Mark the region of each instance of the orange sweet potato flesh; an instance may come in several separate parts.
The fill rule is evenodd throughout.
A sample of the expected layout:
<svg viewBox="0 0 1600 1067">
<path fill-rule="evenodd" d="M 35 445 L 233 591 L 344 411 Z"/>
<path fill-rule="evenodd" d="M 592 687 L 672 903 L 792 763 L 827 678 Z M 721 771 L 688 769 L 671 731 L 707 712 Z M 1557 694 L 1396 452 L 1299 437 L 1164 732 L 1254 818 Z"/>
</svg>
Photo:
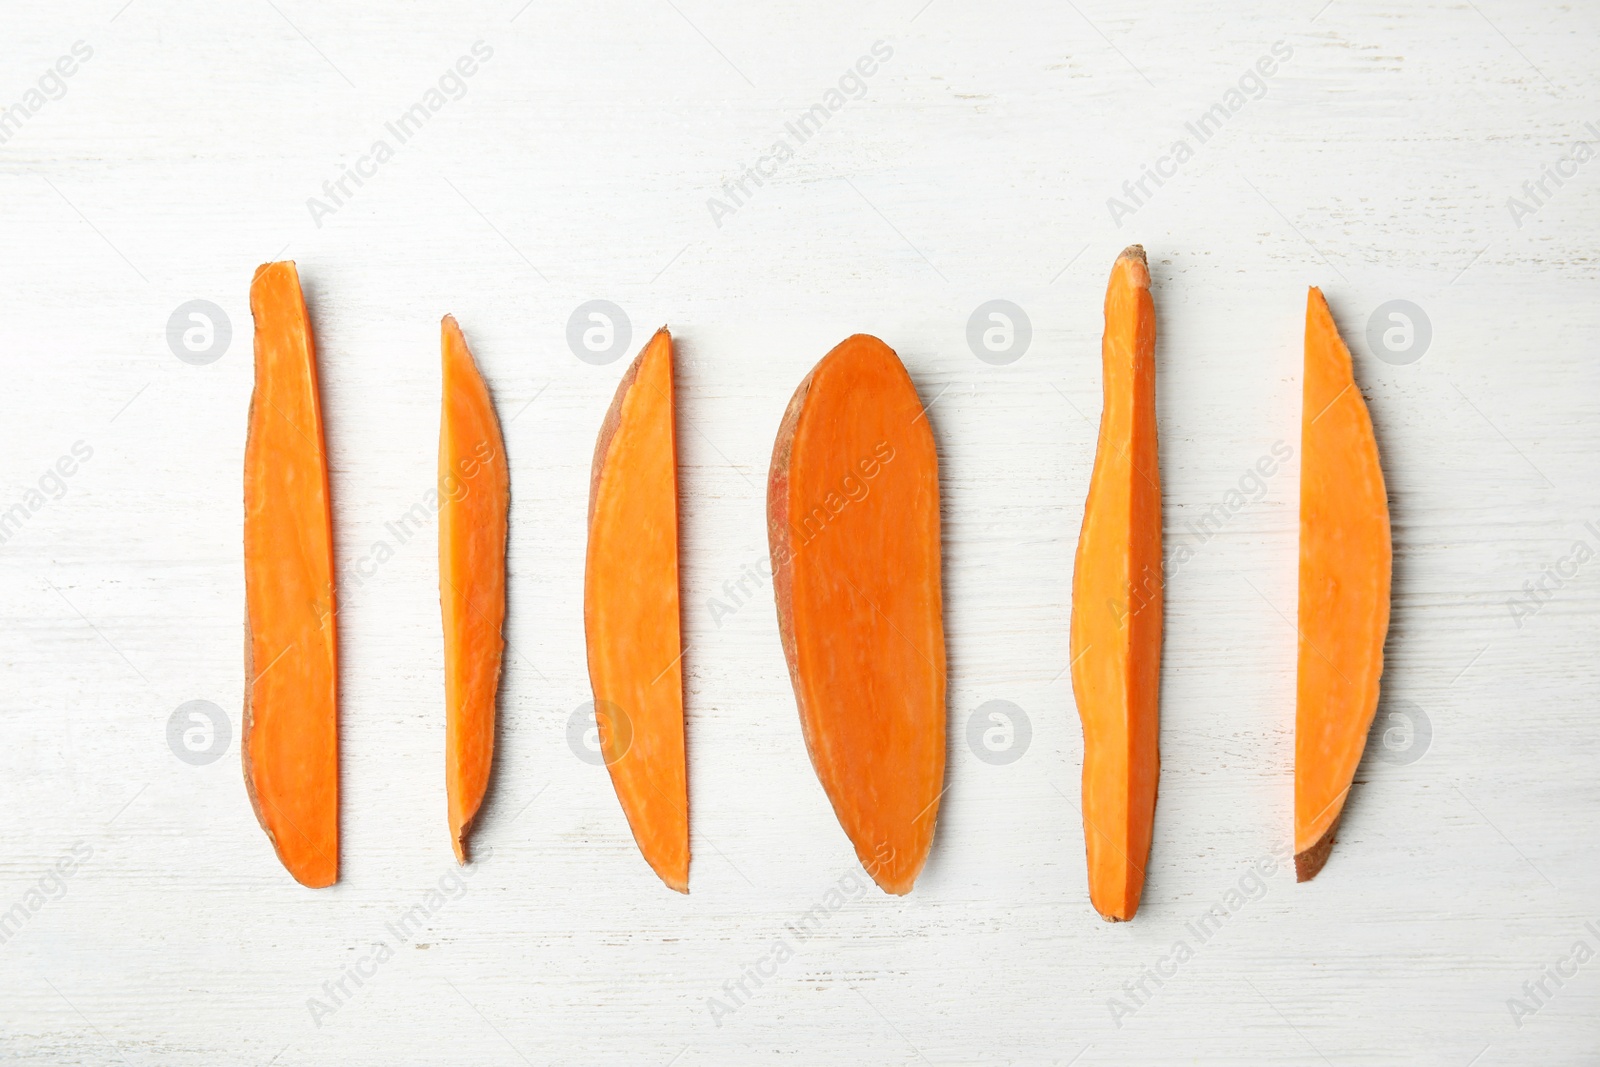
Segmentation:
<svg viewBox="0 0 1600 1067">
<path fill-rule="evenodd" d="M 603 757 L 631 829 L 645 860 L 668 887 L 687 894 L 690 856 L 684 717 L 678 547 L 678 508 L 673 345 L 664 327 L 653 336 L 622 379 L 597 440 L 592 469 L 584 603 L 588 663 Z"/>
<path fill-rule="evenodd" d="M 496 702 L 504 645 L 502 633 L 506 604 L 506 553 L 509 473 L 500 426 L 491 397 L 455 318 L 447 315 L 442 322 L 442 402 L 438 461 L 440 594 L 443 626 L 446 703 L 446 780 L 448 816 L 453 848 L 458 862 L 467 863 L 467 834 L 479 812 L 488 787 L 494 749 Z"/>
<path fill-rule="evenodd" d="M 887 893 L 908 893 L 928 856 L 944 786 L 946 709 L 946 657 L 942 620 L 940 511 L 937 457 L 932 432 L 912 381 L 897 355 L 878 338 L 856 334 L 833 349 L 800 384 L 787 409 L 775 445 L 768 490 L 768 526 L 780 631 L 807 748 L 820 781 L 864 868 Z"/>
<path fill-rule="evenodd" d="M 1319 289 L 1310 288 L 1307 306 L 1302 418 L 1297 693 L 1294 826 L 1297 880 L 1308 881 L 1322 869 L 1331 851 L 1341 814 L 1375 714 L 1389 617 L 1392 554 L 1387 495 L 1371 420 L 1364 400 L 1354 381 L 1352 360 Z"/>
<path fill-rule="evenodd" d="M 1103 407 L 1096 454 L 1075 561 L 1070 639 L 1073 689 L 1084 733 L 1082 803 L 1091 903 L 1106 921 L 1131 920 L 1140 902 L 1151 843 L 1159 775 L 1159 693 L 1163 614 L 1161 499 L 1155 404 L 1155 319 L 1145 252 L 1137 244 L 1122 252 L 1113 268 L 1105 299 L 1102 351 Z"/>
<path fill-rule="evenodd" d="M 339 872 L 337 661 L 330 496 L 313 337 L 294 263 L 278 262 L 258 267 L 249 292 L 255 325 L 255 384 L 248 417 L 244 486 L 244 552 L 247 616 L 244 708 L 241 747 L 247 790 L 258 818 L 286 869 L 298 882 L 316 889 L 334 884 Z"/>
</svg>

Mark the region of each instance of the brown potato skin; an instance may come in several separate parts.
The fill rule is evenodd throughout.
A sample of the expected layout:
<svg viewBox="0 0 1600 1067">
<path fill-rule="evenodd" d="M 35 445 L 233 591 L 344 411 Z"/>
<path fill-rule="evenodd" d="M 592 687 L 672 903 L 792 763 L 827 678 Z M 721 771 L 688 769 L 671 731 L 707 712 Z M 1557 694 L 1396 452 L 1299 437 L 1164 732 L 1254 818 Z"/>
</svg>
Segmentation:
<svg viewBox="0 0 1600 1067">
<path fill-rule="evenodd" d="M 1341 812 L 1321 838 L 1311 847 L 1295 856 L 1296 880 L 1300 882 L 1310 881 L 1321 871 L 1329 859 L 1343 813 Z"/>
<path fill-rule="evenodd" d="M 800 382 L 787 407 L 776 437 L 769 475 L 767 502 L 768 533 L 779 630 L 793 689 L 799 693 L 798 655 L 793 625 L 793 585 L 792 562 L 794 553 L 787 511 L 789 463 L 795 432 L 815 375 L 815 368 Z M 812 740 L 807 736 L 808 750 Z M 802 728 L 806 719 L 802 716 Z"/>
</svg>

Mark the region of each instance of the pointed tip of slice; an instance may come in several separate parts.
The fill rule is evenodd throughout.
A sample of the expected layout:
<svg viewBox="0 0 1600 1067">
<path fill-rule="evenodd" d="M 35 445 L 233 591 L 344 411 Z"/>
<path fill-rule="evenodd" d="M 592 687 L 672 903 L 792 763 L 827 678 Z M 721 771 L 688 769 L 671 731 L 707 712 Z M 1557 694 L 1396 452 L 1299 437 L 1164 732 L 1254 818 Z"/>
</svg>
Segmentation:
<svg viewBox="0 0 1600 1067">
<path fill-rule="evenodd" d="M 1311 881 L 1323 868 L 1329 859 L 1341 818 L 1342 812 L 1340 818 L 1335 818 L 1319 840 L 1309 847 L 1295 855 L 1296 880 L 1300 883 Z"/>
<path fill-rule="evenodd" d="M 1148 264 L 1147 255 L 1145 250 L 1141 244 L 1133 244 L 1126 247 L 1119 255 L 1119 259 L 1125 258 L 1136 259 L 1142 264 Z"/>
<path fill-rule="evenodd" d="M 664 325 L 651 334 L 650 338 L 639 350 L 630 364 L 619 386 L 617 398 L 621 397 L 625 391 L 622 387 L 623 383 L 630 386 L 646 363 L 661 358 L 662 352 L 671 361 L 674 354 L 674 340 L 667 326 Z"/>
<path fill-rule="evenodd" d="M 926 862 L 927 855 L 925 850 L 923 856 L 912 866 L 887 869 L 888 864 L 877 864 L 863 860 L 863 866 L 876 885 L 888 895 L 902 897 L 910 894 Z"/>
<path fill-rule="evenodd" d="M 651 333 L 648 340 L 638 351 L 630 367 L 640 365 L 653 353 L 657 351 L 660 346 L 665 345 L 669 351 L 674 347 L 674 340 L 668 326 L 664 324 Z"/>
<path fill-rule="evenodd" d="M 476 363 L 462 329 L 453 315 L 447 314 L 441 318 L 441 357 L 448 377 L 450 364 L 470 364 L 473 371 L 476 371 Z"/>
<path fill-rule="evenodd" d="M 628 812 L 629 826 L 641 856 L 649 868 L 667 888 L 684 895 L 689 895 L 691 856 L 686 807 L 681 809 L 686 817 L 669 832 L 656 836 L 646 833 L 641 837 L 642 827 L 634 825 L 634 812 Z M 608 764 L 608 769 L 614 777 L 621 763 L 619 759 Z M 687 804 L 686 796 L 682 804 Z"/>
<path fill-rule="evenodd" d="M 670 889 L 684 895 L 689 895 L 689 881 L 687 863 L 680 869 L 667 870 L 652 864 L 652 868 L 665 885 Z"/>
</svg>

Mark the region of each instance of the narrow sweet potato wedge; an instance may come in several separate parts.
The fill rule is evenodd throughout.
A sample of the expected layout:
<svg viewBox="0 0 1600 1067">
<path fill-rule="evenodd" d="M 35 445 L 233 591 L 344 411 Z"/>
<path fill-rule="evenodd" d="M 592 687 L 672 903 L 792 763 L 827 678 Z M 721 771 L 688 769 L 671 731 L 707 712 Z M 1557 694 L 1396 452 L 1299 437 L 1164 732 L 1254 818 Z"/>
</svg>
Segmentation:
<svg viewBox="0 0 1600 1067">
<path fill-rule="evenodd" d="M 946 658 L 942 619 L 941 554 L 938 465 L 931 428 L 913 383 L 896 353 L 875 337 L 857 334 L 835 347 L 801 382 L 784 415 L 775 445 L 768 486 L 768 527 L 780 632 L 807 747 L 817 775 L 863 866 L 884 891 L 908 894 L 929 853 L 944 785 L 946 713 Z"/>
<path fill-rule="evenodd" d="M 584 603 L 587 653 L 602 754 L 641 854 L 669 888 L 687 894 L 690 857 L 685 744 L 678 547 L 678 509 L 673 350 L 670 334 L 664 327 L 655 334 L 623 377 L 601 429 L 592 464 Z"/>
<path fill-rule="evenodd" d="M 1084 733 L 1082 804 L 1091 903 L 1106 921 L 1131 920 L 1140 902 L 1151 843 L 1159 775 L 1159 696 L 1163 617 L 1162 524 L 1155 399 L 1155 319 L 1145 252 L 1138 244 L 1123 251 L 1113 267 L 1105 300 L 1102 350 L 1103 406 L 1096 453 L 1075 560 L 1070 638 L 1073 689 Z"/>
<path fill-rule="evenodd" d="M 1364 400 L 1354 381 L 1352 360 L 1319 288 L 1308 291 L 1303 387 L 1299 550 L 1298 659 L 1294 826 L 1297 881 L 1310 881 L 1326 863 L 1377 707 L 1384 646 L 1389 621 L 1392 552 L 1387 496 L 1371 420 Z"/>
<path fill-rule="evenodd" d="M 448 819 L 457 862 L 468 862 L 467 834 L 478 814 L 487 791 L 493 758 L 497 696 L 504 644 L 502 633 L 506 604 L 506 555 L 509 473 L 500 426 L 491 397 L 455 318 L 446 315 L 442 322 L 442 402 L 438 461 L 440 594 L 443 626 L 446 703 L 446 778 Z"/>
<path fill-rule="evenodd" d="M 257 268 L 250 295 L 254 324 L 255 383 L 249 412 L 244 475 L 244 554 L 247 606 L 244 702 L 241 749 L 247 790 L 259 820 L 288 872 L 306 887 L 323 888 L 337 881 L 339 852 L 339 782 L 336 631 L 330 497 L 313 336 L 294 263 L 277 261 Z"/>
</svg>

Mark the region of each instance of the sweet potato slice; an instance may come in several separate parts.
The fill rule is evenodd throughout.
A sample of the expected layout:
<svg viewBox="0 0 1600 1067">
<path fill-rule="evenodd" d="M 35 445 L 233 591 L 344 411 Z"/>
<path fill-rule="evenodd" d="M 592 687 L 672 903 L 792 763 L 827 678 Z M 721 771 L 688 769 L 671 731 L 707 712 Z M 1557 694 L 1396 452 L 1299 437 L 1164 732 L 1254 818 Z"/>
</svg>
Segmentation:
<svg viewBox="0 0 1600 1067">
<path fill-rule="evenodd" d="M 862 864 L 880 887 L 892 895 L 909 892 L 930 851 L 945 772 L 946 658 L 942 621 L 941 538 L 937 457 L 932 432 L 911 379 L 896 354 L 877 338 L 857 334 L 837 346 L 803 379 L 788 406 L 775 445 L 768 487 L 768 527 L 780 632 L 807 747 L 817 775 Z"/>
<path fill-rule="evenodd" d="M 1159 690 L 1163 616 L 1162 527 L 1155 402 L 1155 321 L 1145 251 L 1135 244 L 1123 252 L 1114 264 L 1105 299 L 1102 351 L 1103 407 L 1095 459 L 1075 561 L 1070 638 L 1073 689 L 1084 733 L 1082 804 L 1091 903 L 1106 921 L 1131 920 L 1140 902 L 1150 849 L 1159 775 Z"/>
<path fill-rule="evenodd" d="M 442 319 L 442 402 L 438 461 L 440 594 L 443 626 L 446 703 L 446 778 L 448 819 L 457 862 L 468 862 L 466 835 L 478 814 L 488 786 L 493 757 L 497 695 L 504 644 L 502 629 L 505 617 L 507 516 L 509 503 L 509 471 L 499 422 L 488 390 L 454 317 Z"/>
<path fill-rule="evenodd" d="M 1392 553 L 1387 495 L 1371 420 L 1364 400 L 1354 381 L 1352 360 L 1319 289 L 1309 289 L 1305 336 L 1301 459 L 1297 693 L 1294 826 L 1297 881 L 1311 880 L 1327 862 L 1347 795 L 1357 769 L 1377 707 L 1389 613 Z"/>
<path fill-rule="evenodd" d="M 672 337 L 664 327 L 653 336 L 622 379 L 597 440 L 592 469 L 584 603 L 587 653 L 602 754 L 632 832 L 645 860 L 668 887 L 687 894 L 690 857 L 685 745 L 678 545 L 678 506 Z"/>
<path fill-rule="evenodd" d="M 244 552 L 247 615 L 242 750 L 245 781 L 256 815 L 289 873 L 306 887 L 323 888 L 337 881 L 339 852 L 338 787 L 337 654 L 330 498 L 313 337 L 294 263 L 276 262 L 259 267 L 252 282 L 250 297 L 255 326 L 255 383 L 248 418 L 244 480 Z"/>
</svg>

